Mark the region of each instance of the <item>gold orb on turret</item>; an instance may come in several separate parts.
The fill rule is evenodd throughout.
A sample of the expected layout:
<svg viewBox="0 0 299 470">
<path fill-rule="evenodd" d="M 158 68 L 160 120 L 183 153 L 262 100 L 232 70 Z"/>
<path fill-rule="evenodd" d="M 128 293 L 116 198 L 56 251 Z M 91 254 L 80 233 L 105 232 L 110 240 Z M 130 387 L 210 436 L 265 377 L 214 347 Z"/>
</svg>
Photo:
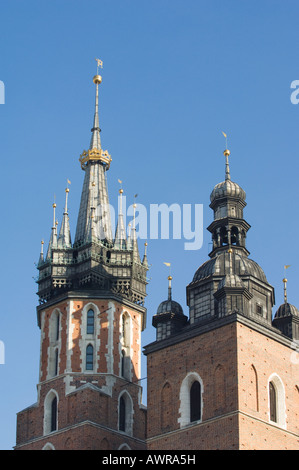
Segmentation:
<svg viewBox="0 0 299 470">
<path fill-rule="evenodd" d="M 225 156 L 229 156 L 230 155 L 230 151 L 227 149 L 223 152 Z"/>
<path fill-rule="evenodd" d="M 102 77 L 99 75 L 95 75 L 93 78 L 93 82 L 96 84 L 100 84 L 102 81 Z"/>
</svg>

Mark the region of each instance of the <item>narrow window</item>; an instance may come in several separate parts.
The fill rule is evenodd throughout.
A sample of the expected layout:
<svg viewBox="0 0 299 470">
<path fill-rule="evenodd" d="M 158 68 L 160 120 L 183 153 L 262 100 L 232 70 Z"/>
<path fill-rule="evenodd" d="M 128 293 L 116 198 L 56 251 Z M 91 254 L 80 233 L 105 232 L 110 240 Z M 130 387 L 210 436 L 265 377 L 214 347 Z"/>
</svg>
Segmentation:
<svg viewBox="0 0 299 470">
<path fill-rule="evenodd" d="M 121 355 L 121 375 L 124 379 L 125 377 L 125 352 L 126 351 L 122 350 Z"/>
<path fill-rule="evenodd" d="M 57 397 L 55 396 L 52 401 L 51 406 L 51 432 L 56 431 L 57 429 Z"/>
<path fill-rule="evenodd" d="M 197 421 L 201 419 L 201 389 L 200 384 L 198 381 L 194 381 L 192 385 L 190 391 L 190 422 L 192 422 Z"/>
<path fill-rule="evenodd" d="M 87 334 L 94 334 L 94 311 L 91 309 L 90 309 L 87 314 Z"/>
<path fill-rule="evenodd" d="M 86 370 L 93 370 L 93 346 L 90 344 L 89 344 L 86 349 Z"/>
<path fill-rule="evenodd" d="M 61 315 L 57 314 L 56 319 L 56 341 L 60 340 L 59 339 L 60 322 L 60 316 Z"/>
<path fill-rule="evenodd" d="M 56 348 L 55 351 L 55 376 L 58 375 L 58 364 L 59 356 L 58 352 L 59 354 L 58 348 Z"/>
<path fill-rule="evenodd" d="M 277 403 L 276 390 L 274 384 L 271 382 L 270 381 L 269 388 L 269 392 L 270 410 L 270 420 L 273 422 L 277 422 Z"/>
<path fill-rule="evenodd" d="M 124 397 L 123 396 L 120 398 L 119 405 L 119 430 L 125 432 L 126 430 L 126 405 Z"/>
</svg>

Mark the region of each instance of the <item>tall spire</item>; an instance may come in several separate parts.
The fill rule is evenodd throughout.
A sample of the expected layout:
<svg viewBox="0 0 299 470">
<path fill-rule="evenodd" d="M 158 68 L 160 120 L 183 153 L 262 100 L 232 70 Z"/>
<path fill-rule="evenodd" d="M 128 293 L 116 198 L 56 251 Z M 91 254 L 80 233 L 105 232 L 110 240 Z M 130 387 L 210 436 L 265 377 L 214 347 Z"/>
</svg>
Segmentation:
<svg viewBox="0 0 299 470">
<path fill-rule="evenodd" d="M 145 249 L 144 247 L 144 254 L 142 262 L 142 265 L 147 268 L 148 268 L 147 250 L 148 243 L 146 241 L 144 244 Z"/>
<path fill-rule="evenodd" d="M 173 277 L 169 275 L 168 278 L 169 283 L 168 284 L 168 300 L 172 300 L 172 286 L 171 284 L 172 278 Z"/>
<path fill-rule="evenodd" d="M 44 255 L 43 248 L 44 242 L 42 239 L 41 244 L 41 248 L 40 255 L 39 259 L 38 266 L 42 264 L 43 264 L 44 260 Z"/>
<path fill-rule="evenodd" d="M 137 239 L 136 232 L 135 215 L 136 207 L 136 203 L 134 203 L 133 206 L 133 224 L 131 232 L 131 239 L 133 254 L 133 261 L 136 261 L 140 263 L 140 257 Z M 134 196 L 137 197 L 137 195 Z"/>
<path fill-rule="evenodd" d="M 102 81 L 102 77 L 98 74 L 94 76 L 93 81 L 96 85 L 95 111 L 94 115 L 93 128 L 91 129 L 92 135 L 90 145 L 90 150 L 94 149 L 101 150 L 101 143 L 100 134 L 101 130 L 99 126 L 99 85 Z"/>
<path fill-rule="evenodd" d="M 231 179 L 230 176 L 229 162 L 228 158 L 230 154 L 230 151 L 228 150 L 227 143 L 227 134 L 222 131 L 222 133 L 225 138 L 226 144 L 225 151 L 223 152 L 226 158 L 226 167 L 225 176 L 225 180 L 229 180 Z"/>
<path fill-rule="evenodd" d="M 55 213 L 56 207 L 56 203 L 54 202 L 52 206 L 53 208 L 53 223 L 48 249 L 46 259 L 51 259 L 51 256 L 52 248 L 56 248 L 57 246 L 57 235 L 56 218 Z"/>
<path fill-rule="evenodd" d="M 118 219 L 115 238 L 114 247 L 117 249 L 126 249 L 127 247 L 126 235 L 126 231 L 123 218 L 122 205 L 122 200 L 123 190 L 122 187 L 119 191 L 119 210 Z"/>
<path fill-rule="evenodd" d="M 283 279 L 284 287 L 284 302 L 286 305 L 287 301 L 287 279 L 285 278 Z"/>
<path fill-rule="evenodd" d="M 66 195 L 65 198 L 65 205 L 62 222 L 58 239 L 58 247 L 61 248 L 69 248 L 72 246 L 71 243 L 71 238 L 69 222 L 68 211 L 68 197 L 69 189 L 68 186 L 65 190 Z"/>
<path fill-rule="evenodd" d="M 99 85 L 102 81 L 102 77 L 98 74 L 93 77 L 93 81 L 96 86 L 96 99 L 94 121 L 92 131 L 92 136 L 89 150 L 82 153 L 79 160 L 81 164 L 81 168 L 85 171 L 85 175 L 81 197 L 80 207 L 77 222 L 77 226 L 75 239 L 75 243 L 84 243 L 90 241 L 91 217 L 91 213 L 93 216 L 93 221 L 92 228 L 94 237 L 103 242 L 113 243 L 109 203 L 106 178 L 106 171 L 110 168 L 111 158 L 107 150 L 103 151 L 101 147 L 99 122 L 98 107 Z M 97 60 L 98 66 L 102 66 L 102 62 Z"/>
<path fill-rule="evenodd" d="M 226 158 L 226 167 L 225 176 L 225 180 L 231 180 L 230 173 L 229 162 L 229 158 L 228 158 L 230 154 L 230 152 L 227 148 L 224 152 L 224 154 Z"/>
</svg>

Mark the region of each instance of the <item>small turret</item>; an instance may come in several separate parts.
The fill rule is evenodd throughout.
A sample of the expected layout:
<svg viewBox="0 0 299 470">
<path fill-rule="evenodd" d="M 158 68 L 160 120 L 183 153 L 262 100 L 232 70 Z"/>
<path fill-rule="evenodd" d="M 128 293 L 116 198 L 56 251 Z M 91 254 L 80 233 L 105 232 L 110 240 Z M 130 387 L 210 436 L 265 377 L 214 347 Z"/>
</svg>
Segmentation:
<svg viewBox="0 0 299 470">
<path fill-rule="evenodd" d="M 172 299 L 172 276 L 168 275 L 168 299 L 160 303 L 156 315 L 153 316 L 152 325 L 157 329 L 156 334 L 156 341 L 162 340 L 172 335 L 177 333 L 186 325 L 187 321 L 187 317 L 184 315 L 183 310 L 180 304 Z"/>
</svg>

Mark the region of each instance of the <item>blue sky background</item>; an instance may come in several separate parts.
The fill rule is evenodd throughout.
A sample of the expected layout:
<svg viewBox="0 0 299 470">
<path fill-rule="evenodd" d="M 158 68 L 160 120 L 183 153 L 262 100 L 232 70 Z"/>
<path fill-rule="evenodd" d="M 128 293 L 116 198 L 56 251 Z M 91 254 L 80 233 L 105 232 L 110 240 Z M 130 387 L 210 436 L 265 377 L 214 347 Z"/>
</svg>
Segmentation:
<svg viewBox="0 0 299 470">
<path fill-rule="evenodd" d="M 246 241 L 250 257 L 261 265 L 276 292 L 276 310 L 283 301 L 283 265 L 291 264 L 287 272 L 289 302 L 299 306 L 298 206 L 299 106 L 291 103 L 291 82 L 299 78 L 299 3 L 294 0 L 96 0 L 23 0 L 1 0 L 0 5 L 0 78 L 5 84 L 5 105 L 0 105 L 1 199 L 1 289 L 0 339 L 5 345 L 5 364 L 0 366 L 0 449 L 11 449 L 15 444 L 16 413 L 35 402 L 38 377 L 40 331 L 36 323 L 37 287 L 34 281 L 42 237 L 48 243 L 51 228 L 53 195 L 56 194 L 58 221 L 62 218 L 66 179 L 70 179 L 69 211 L 73 240 L 84 174 L 78 161 L 80 153 L 89 146 L 94 106 L 94 88 L 92 78 L 96 71 L 95 56 L 103 60 L 103 82 L 100 89 L 100 120 L 102 144 L 111 153 L 113 160 L 108 175 L 110 203 L 117 204 L 118 179 L 122 179 L 128 205 L 132 203 L 134 194 L 138 193 L 138 201 L 148 207 L 153 203 L 204 204 L 204 245 L 199 251 L 184 251 L 184 240 L 148 240 L 148 255 L 151 266 L 146 304 L 148 311 L 147 328 L 143 335 L 143 346 L 154 340 L 156 332 L 150 323 L 159 303 L 167 297 L 167 271 L 163 261 L 172 262 L 173 297 L 182 304 L 187 315 L 186 288 L 198 267 L 208 259 L 211 239 L 206 228 L 213 219 L 208 199 L 214 186 L 224 179 L 224 139 L 221 131 L 225 131 L 229 138 L 231 177 L 247 192 L 246 220 L 252 225 Z M 147 374 L 143 358 L 142 378 Z M 143 255 L 143 240 L 139 248 Z"/>
</svg>

